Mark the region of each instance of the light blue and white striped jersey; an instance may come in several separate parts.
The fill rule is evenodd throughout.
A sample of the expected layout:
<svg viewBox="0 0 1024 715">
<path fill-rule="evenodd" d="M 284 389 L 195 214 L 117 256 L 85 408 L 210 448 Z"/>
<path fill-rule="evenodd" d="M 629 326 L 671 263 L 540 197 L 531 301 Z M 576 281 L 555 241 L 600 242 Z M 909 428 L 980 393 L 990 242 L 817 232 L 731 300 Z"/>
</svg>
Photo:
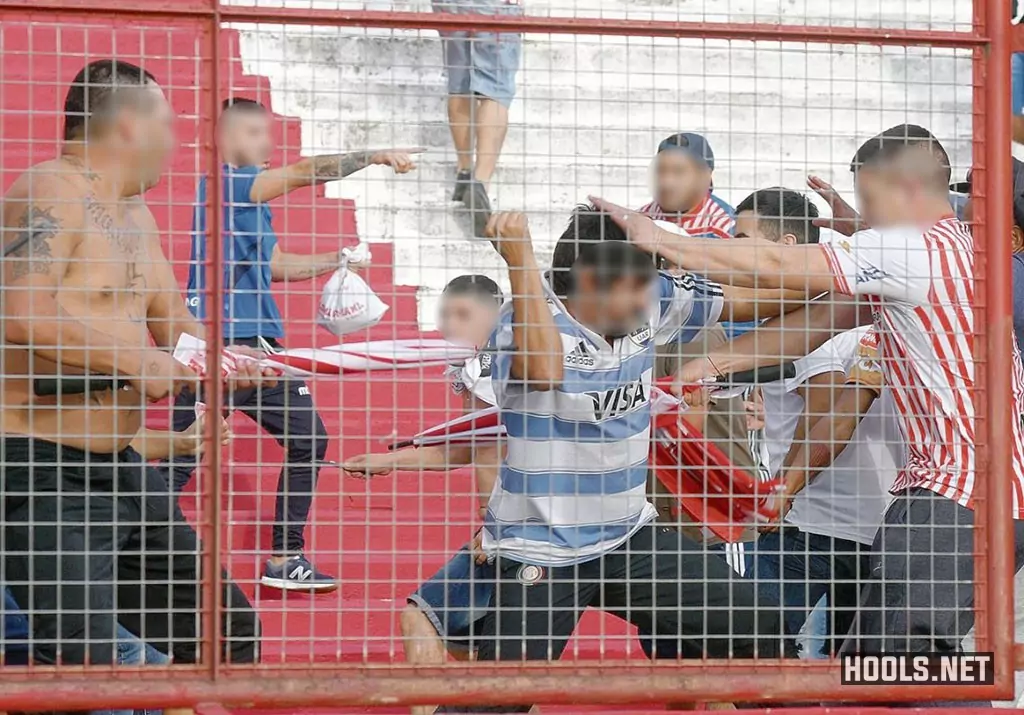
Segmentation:
<svg viewBox="0 0 1024 715">
<path fill-rule="evenodd" d="M 562 339 L 565 375 L 557 389 L 541 391 L 510 377 L 513 313 L 511 301 L 504 305 L 493 341 L 497 352 L 491 374 L 506 433 L 506 454 L 488 506 L 483 537 L 483 550 L 517 561 L 548 566 L 562 566 L 585 562 L 617 547 L 657 515 L 646 494 L 648 454 L 650 447 L 650 400 L 656 345 L 693 340 L 706 326 L 717 323 L 723 306 L 720 286 L 691 276 L 673 276 L 662 272 L 652 286 L 652 300 L 647 322 L 633 333 L 610 343 L 577 321 L 551 293 L 549 305 Z"/>
</svg>

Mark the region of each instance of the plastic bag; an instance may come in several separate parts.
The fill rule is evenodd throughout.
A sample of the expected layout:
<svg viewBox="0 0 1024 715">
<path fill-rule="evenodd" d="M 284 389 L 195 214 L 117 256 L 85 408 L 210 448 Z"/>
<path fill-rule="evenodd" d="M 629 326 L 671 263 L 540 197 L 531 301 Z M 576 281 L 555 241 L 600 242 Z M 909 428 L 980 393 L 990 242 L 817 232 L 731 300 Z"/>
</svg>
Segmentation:
<svg viewBox="0 0 1024 715">
<path fill-rule="evenodd" d="M 389 308 L 359 275 L 349 270 L 348 263 L 365 263 L 369 261 L 370 255 L 365 244 L 361 244 L 353 250 L 344 252 L 345 257 L 342 265 L 332 276 L 324 287 L 317 313 L 317 323 L 336 336 L 340 337 L 372 326 L 378 323 Z"/>
</svg>

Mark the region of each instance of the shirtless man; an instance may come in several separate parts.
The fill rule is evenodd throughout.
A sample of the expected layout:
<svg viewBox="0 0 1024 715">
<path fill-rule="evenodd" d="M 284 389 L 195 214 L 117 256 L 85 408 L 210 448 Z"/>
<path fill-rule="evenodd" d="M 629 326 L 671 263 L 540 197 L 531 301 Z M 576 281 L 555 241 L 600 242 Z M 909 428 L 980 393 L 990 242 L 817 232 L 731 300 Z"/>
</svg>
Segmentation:
<svg viewBox="0 0 1024 715">
<path fill-rule="evenodd" d="M 181 513 L 165 481 L 130 446 L 142 427 L 145 405 L 197 385 L 198 376 L 174 360 L 169 352 L 182 332 L 204 334 L 187 309 L 160 245 L 157 225 L 140 195 L 159 181 L 173 147 L 171 108 L 153 75 L 123 61 L 102 60 L 90 63 L 74 78 L 65 101 L 65 145 L 61 156 L 33 167 L 15 182 L 4 199 L 2 214 L 4 252 L 2 294 L 3 343 L 0 353 L 0 459 L 4 465 L 0 485 L 3 512 L 5 584 L 31 617 L 34 657 L 44 663 L 105 665 L 115 663 L 118 622 L 179 663 L 198 660 L 198 538 Z M 257 661 L 259 620 L 238 586 L 224 580 L 224 658 L 233 662 Z M 36 397 L 34 378 L 84 373 L 115 377 L 125 387 L 57 397 Z M 254 363 L 242 366 L 236 387 L 252 386 L 261 376 Z"/>
</svg>

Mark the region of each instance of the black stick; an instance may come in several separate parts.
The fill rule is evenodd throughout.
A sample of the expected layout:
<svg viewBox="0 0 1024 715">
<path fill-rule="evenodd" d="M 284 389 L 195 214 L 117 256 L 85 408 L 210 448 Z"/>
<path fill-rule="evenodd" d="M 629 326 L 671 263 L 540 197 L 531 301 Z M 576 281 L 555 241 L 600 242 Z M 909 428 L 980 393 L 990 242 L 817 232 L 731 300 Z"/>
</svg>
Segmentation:
<svg viewBox="0 0 1024 715">
<path fill-rule="evenodd" d="M 116 381 L 112 378 L 101 376 L 81 376 L 79 377 L 62 377 L 36 378 L 33 382 L 33 393 L 39 397 L 48 397 L 66 395 L 76 395 L 120 389 L 129 385 L 126 381 Z"/>
<path fill-rule="evenodd" d="M 720 376 L 715 383 L 732 384 L 760 384 L 791 379 L 796 376 L 796 368 L 794 362 L 788 362 L 784 364 L 765 366 Z"/>
</svg>

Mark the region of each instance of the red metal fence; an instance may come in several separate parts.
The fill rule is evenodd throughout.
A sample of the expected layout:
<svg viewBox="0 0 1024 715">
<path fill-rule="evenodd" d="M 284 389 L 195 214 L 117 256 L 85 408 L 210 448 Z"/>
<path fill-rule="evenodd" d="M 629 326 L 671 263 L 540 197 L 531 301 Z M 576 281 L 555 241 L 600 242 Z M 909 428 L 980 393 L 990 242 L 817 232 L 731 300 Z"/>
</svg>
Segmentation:
<svg viewBox="0 0 1024 715">
<path fill-rule="evenodd" d="M 994 686 L 840 686 L 838 665 L 829 661 L 708 661 L 660 663 L 603 661 L 497 665 L 477 663 L 430 668 L 412 667 L 400 662 L 266 662 L 254 667 L 219 665 L 221 564 L 230 547 L 223 526 L 228 519 L 220 495 L 229 489 L 224 450 L 208 450 L 198 525 L 204 544 L 204 571 L 215 576 L 203 582 L 202 630 L 205 634 L 200 666 L 172 666 L 172 670 L 56 666 L 0 669 L 0 710 L 184 707 L 216 702 L 227 707 L 284 707 L 403 706 L 425 702 L 495 704 L 528 697 L 539 703 L 652 705 L 680 701 L 789 702 L 800 701 L 901 701 L 1012 698 L 1014 664 L 1024 668 L 1024 645 L 1015 651 L 1012 631 L 1005 625 L 1014 621 L 1012 524 L 1007 508 L 1011 486 L 1010 450 L 999 447 L 1011 440 L 1010 367 L 991 356 L 1011 353 L 1009 260 L 1010 208 L 1004 188 L 1010 183 L 1009 74 L 1011 50 L 1024 50 L 1024 34 L 1010 26 L 1003 2 L 976 0 L 970 31 L 647 20 L 600 17 L 464 16 L 415 12 L 231 5 L 218 2 L 146 0 L 129 5 L 89 0 L 0 0 L 6 54 L 20 37 L 43 26 L 67 33 L 112 23 L 114 46 L 148 29 L 191 38 L 196 56 L 183 58 L 168 49 L 168 62 L 188 62 L 195 67 L 195 88 L 173 88 L 195 92 L 195 110 L 190 120 L 198 144 L 196 165 L 212 176 L 208 207 L 221 205 L 220 163 L 216 160 L 214 115 L 233 85 L 222 37 L 228 24 L 520 32 L 543 36 L 553 35 L 720 40 L 744 43 L 945 48 L 973 52 L 973 157 L 978 296 L 976 315 L 979 332 L 977 409 L 979 508 L 976 563 L 977 651 L 994 651 L 996 680 Z M 220 241 L 211 241 L 209 260 L 211 314 L 221 315 L 223 250 Z M 20 57 L 26 63 L 61 50 L 36 45 Z M 209 235 L 220 234 L 221 211 L 207 210 Z M 209 409 L 216 414 L 223 407 L 220 389 L 210 389 Z M 209 325 L 211 344 L 220 346 L 223 326 L 216 320 Z M 8 115 L 2 142 L 16 141 L 13 115 Z M 221 424 L 210 421 L 208 439 L 219 445 Z M 86 45 L 68 63 L 97 54 Z M 220 365 L 219 349 L 215 349 L 210 365 Z M 146 57 L 146 47 L 135 47 L 131 53 Z"/>
</svg>

